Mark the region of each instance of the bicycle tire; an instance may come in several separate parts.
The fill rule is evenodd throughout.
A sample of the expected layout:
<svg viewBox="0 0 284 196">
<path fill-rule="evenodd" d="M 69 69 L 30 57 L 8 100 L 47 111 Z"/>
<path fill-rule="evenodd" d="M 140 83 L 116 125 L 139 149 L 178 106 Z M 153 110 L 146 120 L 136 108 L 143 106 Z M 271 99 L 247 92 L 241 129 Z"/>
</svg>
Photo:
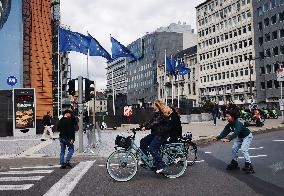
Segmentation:
<svg viewBox="0 0 284 196">
<path fill-rule="evenodd" d="M 194 165 L 196 160 L 197 160 L 197 145 L 193 142 L 192 141 L 189 145 L 189 147 L 187 153 L 187 157 L 188 165 L 190 166 Z"/>
<path fill-rule="evenodd" d="M 162 154 L 162 159 L 167 165 L 168 166 L 164 169 L 162 174 L 166 177 L 169 178 L 177 178 L 184 174 L 185 171 L 187 167 L 187 160 L 186 155 L 179 156 L 175 156 L 175 155 L 170 153 L 166 151 L 166 152 Z M 171 159 L 175 157 L 175 158 L 179 158 L 178 162 L 172 162 L 172 160 Z"/>
<path fill-rule="evenodd" d="M 106 164 L 108 173 L 110 176 L 112 178 L 117 181 L 122 182 L 128 181 L 132 179 L 135 175 L 137 171 L 138 167 L 137 164 L 137 160 L 134 154 L 130 152 L 126 160 L 125 158 L 128 153 L 127 151 L 119 150 L 117 151 L 115 151 L 108 157 L 107 162 Z"/>
</svg>

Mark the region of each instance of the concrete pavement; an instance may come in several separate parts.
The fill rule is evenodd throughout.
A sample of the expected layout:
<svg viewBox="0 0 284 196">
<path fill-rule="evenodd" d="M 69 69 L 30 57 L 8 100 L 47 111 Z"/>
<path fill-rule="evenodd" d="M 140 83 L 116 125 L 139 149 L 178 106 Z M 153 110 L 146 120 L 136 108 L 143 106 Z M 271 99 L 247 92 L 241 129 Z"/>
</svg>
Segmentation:
<svg viewBox="0 0 284 196">
<path fill-rule="evenodd" d="M 60 148 L 59 140 L 48 140 L 44 142 L 40 141 L 42 135 L 34 135 L 36 136 L 22 137 L 4 137 L 0 138 L 0 158 L 4 159 L 23 158 L 36 158 L 38 157 L 59 158 Z M 76 151 L 74 155 L 79 157 L 82 156 L 108 157 L 114 149 L 114 142 L 117 135 L 123 135 L 127 136 L 131 134 L 130 132 L 127 132 L 128 126 L 123 127 L 119 127 L 118 130 L 105 130 L 96 132 L 96 144 L 90 149 L 95 153 L 90 153 L 90 151 L 86 149 L 87 145 L 87 136 L 88 135 L 84 134 L 84 144 L 86 151 L 85 153 L 78 153 L 78 133 L 76 133 L 76 140 L 75 145 Z M 192 132 L 194 140 L 207 140 L 222 131 L 227 122 L 221 120 L 217 120 L 217 125 L 215 126 L 213 125 L 213 121 L 203 122 L 198 122 L 186 124 L 182 125 L 183 129 L 183 133 Z M 277 119 L 270 119 L 266 120 L 263 127 L 249 127 L 254 132 L 259 132 L 271 129 L 278 129 L 284 126 L 281 122 L 281 118 Z M 150 133 L 150 131 L 143 132 L 138 132 L 136 138 L 136 142 L 138 145 L 141 138 Z M 58 133 L 54 134 L 58 137 Z"/>
</svg>

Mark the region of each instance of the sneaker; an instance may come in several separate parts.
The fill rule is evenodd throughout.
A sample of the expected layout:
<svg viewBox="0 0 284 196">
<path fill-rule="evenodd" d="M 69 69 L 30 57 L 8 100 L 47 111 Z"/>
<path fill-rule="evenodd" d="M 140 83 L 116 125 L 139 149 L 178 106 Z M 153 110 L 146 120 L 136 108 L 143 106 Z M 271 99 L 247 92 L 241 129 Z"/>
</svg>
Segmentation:
<svg viewBox="0 0 284 196">
<path fill-rule="evenodd" d="M 245 172 L 248 173 L 255 173 L 253 167 L 251 163 L 247 162 L 245 162 L 245 166 L 241 169 Z"/>
<path fill-rule="evenodd" d="M 60 169 L 65 169 L 66 168 L 66 164 L 62 164 L 60 167 Z"/>
<path fill-rule="evenodd" d="M 72 168 L 72 164 L 71 166 L 70 162 L 66 162 L 65 165 L 67 167 Z"/>
<path fill-rule="evenodd" d="M 156 170 L 156 174 L 162 173 L 161 172 L 165 169 L 163 168 L 159 169 Z"/>
<path fill-rule="evenodd" d="M 182 158 L 179 157 L 175 159 L 174 163 L 177 164 Z"/>
<path fill-rule="evenodd" d="M 234 160 L 233 159 L 229 165 L 228 164 L 226 170 L 239 170 L 240 168 L 238 166 L 238 162 Z"/>
</svg>

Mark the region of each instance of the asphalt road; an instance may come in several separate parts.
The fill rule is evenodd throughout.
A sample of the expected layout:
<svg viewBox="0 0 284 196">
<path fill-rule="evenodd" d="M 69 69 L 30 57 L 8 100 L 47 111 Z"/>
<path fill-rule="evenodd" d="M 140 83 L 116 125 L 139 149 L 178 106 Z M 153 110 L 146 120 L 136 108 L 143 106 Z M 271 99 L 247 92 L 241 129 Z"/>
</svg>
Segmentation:
<svg viewBox="0 0 284 196">
<path fill-rule="evenodd" d="M 44 176 L 41 180 L 34 182 L 21 181 L 12 184 L 25 184 L 34 183 L 32 187 L 26 190 L 16 191 L 0 191 L 0 195 L 42 195 L 47 192 L 58 191 L 56 195 L 70 195 L 74 196 L 83 195 L 111 195 L 148 195 L 231 195 L 284 195 L 284 130 L 282 131 L 267 133 L 255 136 L 250 151 L 255 169 L 256 174 L 245 174 L 241 171 L 227 172 L 225 168 L 230 159 L 231 147 L 232 143 L 227 144 L 219 142 L 208 146 L 199 148 L 199 162 L 192 166 L 189 165 L 184 175 L 176 179 L 168 179 L 161 175 L 141 168 L 139 168 L 135 177 L 130 182 L 117 182 L 109 177 L 105 166 L 106 158 L 93 158 L 93 162 L 83 161 L 70 171 L 70 169 L 62 170 L 56 167 L 47 169 L 53 172 L 46 174 L 36 174 Z M 0 181 L 0 185 L 11 184 L 11 182 L 4 182 Z M 242 167 L 244 160 L 241 158 L 239 162 Z M 0 174 L 0 178 L 11 174 Z M 27 169 L 21 168 L 22 171 Z M 34 168 L 28 170 L 36 170 Z"/>
</svg>

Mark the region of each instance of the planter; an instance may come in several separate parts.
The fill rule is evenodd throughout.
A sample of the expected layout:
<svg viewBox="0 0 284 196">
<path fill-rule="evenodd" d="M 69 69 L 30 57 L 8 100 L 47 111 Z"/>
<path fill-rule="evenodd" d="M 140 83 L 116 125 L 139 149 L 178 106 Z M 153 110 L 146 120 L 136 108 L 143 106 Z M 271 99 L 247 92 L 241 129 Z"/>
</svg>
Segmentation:
<svg viewBox="0 0 284 196">
<path fill-rule="evenodd" d="M 189 122 L 201 122 L 201 118 L 202 120 L 201 115 L 202 114 L 193 114 L 189 115 Z"/>
<path fill-rule="evenodd" d="M 190 115 L 180 115 L 180 119 L 182 124 L 188 124 L 190 121 Z"/>
</svg>

